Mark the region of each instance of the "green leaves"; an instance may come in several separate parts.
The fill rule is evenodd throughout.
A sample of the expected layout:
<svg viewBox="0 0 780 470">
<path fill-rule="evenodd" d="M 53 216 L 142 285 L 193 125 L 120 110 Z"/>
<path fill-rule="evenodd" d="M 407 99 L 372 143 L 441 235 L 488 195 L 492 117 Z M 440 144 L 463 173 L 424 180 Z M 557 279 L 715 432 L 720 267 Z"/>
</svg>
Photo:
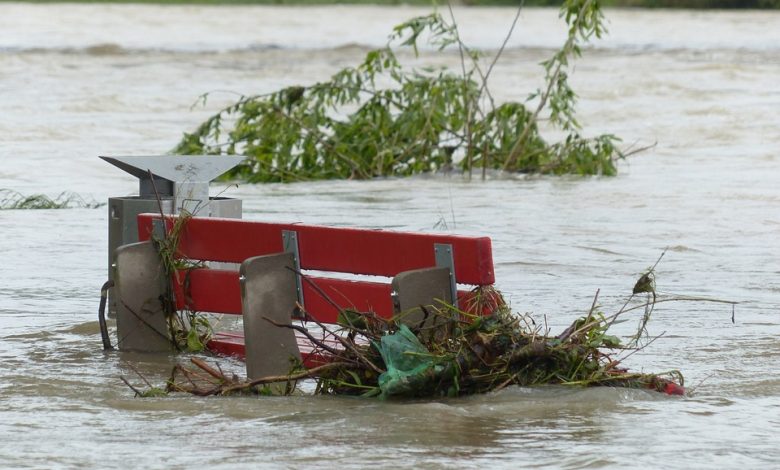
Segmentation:
<svg viewBox="0 0 780 470">
<path fill-rule="evenodd" d="M 530 173 L 605 175 L 616 174 L 615 160 L 623 157 L 614 144 L 620 140 L 610 134 L 586 140 L 576 132 L 580 126 L 575 115 L 576 93 L 569 87 L 566 69 L 570 59 L 580 54 L 580 43 L 603 32 L 601 11 L 594 0 L 567 0 L 561 10 L 571 29 L 564 47 L 543 63 L 547 86 L 534 95 L 540 106 L 532 113 L 520 102 L 493 103 L 485 80 L 479 61 L 481 55 L 462 44 L 456 24 L 447 22 L 437 13 L 413 18 L 395 27 L 386 47 L 370 51 L 359 65 L 342 69 L 325 82 L 285 88 L 270 94 L 245 97 L 206 120 L 194 133 L 185 134 L 174 153 L 243 154 L 250 158 L 227 175 L 253 182 L 284 182 L 320 179 L 362 179 L 390 176 L 399 177 L 457 167 L 470 175 L 474 168 Z M 396 56 L 397 48 L 411 48 L 416 56 L 420 53 L 419 42 L 424 39 L 439 51 L 458 44 L 464 60 L 459 74 L 447 69 L 411 69 L 403 67 Z M 548 144 L 540 135 L 537 123 L 543 110 L 547 109 L 549 122 L 570 133 L 562 143 Z"/>
<path fill-rule="evenodd" d="M 337 324 L 341 326 L 350 328 L 355 329 L 363 329 L 367 328 L 366 318 L 365 315 L 360 312 L 355 311 L 347 309 L 339 311 L 337 318 Z"/>
<path fill-rule="evenodd" d="M 202 352 L 205 348 L 205 346 L 201 340 L 197 330 L 194 327 L 187 332 L 186 341 L 186 350 L 193 353 Z"/>
<path fill-rule="evenodd" d="M 438 48 L 438 50 L 442 50 L 453 44 L 457 44 L 459 40 L 457 33 L 456 26 L 448 24 L 437 11 L 426 16 L 413 18 L 395 27 L 391 36 L 391 41 L 400 41 L 400 46 L 409 47 L 413 49 L 415 56 L 419 55 L 418 42 L 421 35 L 425 32 L 429 33 L 428 42 Z"/>
<path fill-rule="evenodd" d="M 641 276 L 637 281 L 633 289 L 633 294 L 646 293 L 655 293 L 655 280 L 654 275 L 652 271 L 648 271 Z"/>
</svg>

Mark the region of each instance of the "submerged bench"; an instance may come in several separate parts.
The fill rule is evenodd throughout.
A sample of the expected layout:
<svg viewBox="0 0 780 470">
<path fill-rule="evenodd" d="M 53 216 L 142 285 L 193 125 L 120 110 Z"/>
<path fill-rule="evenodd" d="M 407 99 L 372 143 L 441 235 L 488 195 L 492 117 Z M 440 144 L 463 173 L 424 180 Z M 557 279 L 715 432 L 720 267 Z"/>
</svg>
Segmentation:
<svg viewBox="0 0 780 470">
<path fill-rule="evenodd" d="M 275 362 L 268 355 L 299 355 L 305 364 L 316 363 L 311 345 L 302 337 L 296 338 L 292 329 L 274 327 L 266 319 L 285 324 L 300 314 L 298 307 L 302 306 L 307 314 L 324 324 L 336 324 L 340 308 L 373 313 L 386 318 L 440 301 L 467 309 L 472 289 L 458 290 L 456 285 L 489 286 L 495 282 L 490 238 L 261 222 L 231 219 L 191 217 L 179 235 L 178 256 L 193 261 L 241 263 L 240 271 L 196 266 L 172 281 L 177 310 L 243 315 L 244 333 L 216 333 L 206 347 L 217 353 L 246 357 L 249 378 L 279 372 L 268 370 L 263 364 Z M 149 242 L 157 224 L 162 229 L 161 216 L 153 214 L 138 215 L 140 243 L 118 248 L 118 290 L 124 290 L 125 305 L 144 327 L 161 329 L 159 315 L 140 319 L 137 311 L 150 311 L 148 300 L 135 300 L 133 293 L 163 288 L 148 268 L 138 269 L 135 259 L 155 260 L 156 252 Z M 422 312 L 410 312 L 410 321 L 420 321 Z M 366 276 L 392 278 L 391 282 L 382 282 Z M 166 223 L 169 231 L 174 218 L 167 218 Z M 123 332 L 118 318 L 120 340 Z"/>
</svg>

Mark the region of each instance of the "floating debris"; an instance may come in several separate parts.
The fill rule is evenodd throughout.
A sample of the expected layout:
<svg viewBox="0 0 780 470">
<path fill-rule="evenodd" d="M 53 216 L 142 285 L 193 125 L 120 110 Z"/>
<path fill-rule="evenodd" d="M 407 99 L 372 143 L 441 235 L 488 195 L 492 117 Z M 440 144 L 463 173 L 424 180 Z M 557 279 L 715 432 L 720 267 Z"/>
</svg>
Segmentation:
<svg viewBox="0 0 780 470">
<path fill-rule="evenodd" d="M 559 335 L 544 334 L 529 315 L 512 314 L 498 292 L 490 288 L 481 288 L 473 294 L 477 302 L 463 311 L 448 305 L 425 309 L 425 318 L 417 325 L 405 323 L 402 315 L 392 319 L 384 319 L 370 313 L 343 312 L 338 329 L 315 322 L 342 346 L 334 349 L 334 341 L 324 342 L 310 337 L 321 360 L 317 366 L 309 369 L 294 363 L 289 374 L 250 381 L 227 375 L 198 358 L 191 358 L 194 367 L 176 366 L 167 387 L 168 392 L 185 392 L 201 396 L 257 393 L 270 394 L 269 384 L 285 382 L 284 394 L 294 393 L 298 380 L 311 379 L 316 380 L 315 395 L 355 395 L 385 398 L 422 398 L 451 397 L 494 392 L 512 385 L 527 386 L 554 384 L 581 386 L 604 386 L 649 389 L 675 395 L 684 395 L 684 378 L 677 370 L 653 374 L 631 372 L 621 365 L 621 359 L 643 348 L 632 338 L 632 347 L 607 332 L 616 319 L 630 310 L 624 308 L 614 315 L 606 316 L 598 310 L 597 295 L 588 314 L 574 322 Z M 645 308 L 655 300 L 648 298 Z M 300 330 L 303 326 L 285 325 Z M 487 315 L 470 313 L 489 311 Z"/>
</svg>

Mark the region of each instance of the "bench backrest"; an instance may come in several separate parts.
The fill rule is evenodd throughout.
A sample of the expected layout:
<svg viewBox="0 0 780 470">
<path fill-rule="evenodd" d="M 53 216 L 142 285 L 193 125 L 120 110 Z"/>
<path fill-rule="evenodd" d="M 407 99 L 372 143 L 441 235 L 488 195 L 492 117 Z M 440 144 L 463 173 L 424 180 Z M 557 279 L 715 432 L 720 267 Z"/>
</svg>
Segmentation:
<svg viewBox="0 0 780 470">
<path fill-rule="evenodd" d="M 305 225 L 271 223 L 233 219 L 193 217 L 185 223 L 177 250 L 180 257 L 196 260 L 241 263 L 251 257 L 285 252 L 283 234 L 293 232 L 297 240 L 298 260 L 302 270 L 332 272 L 391 277 L 403 271 L 432 267 L 437 265 L 435 248 L 437 244 L 450 246 L 456 283 L 478 286 L 492 285 L 494 281 L 491 243 L 489 237 L 472 237 Z M 198 311 L 241 314 L 240 278 L 236 271 L 216 269 L 193 269 L 185 276 L 180 276 L 176 295 L 178 307 Z M 312 276 L 312 280 L 340 307 L 374 312 L 385 317 L 393 316 L 390 284 L 385 282 L 359 281 Z M 306 310 L 323 322 L 335 323 L 338 311 L 305 281 L 301 284 Z M 161 219 L 158 214 L 142 214 L 138 216 L 139 240 L 150 240 L 155 219 Z M 468 294 L 459 291 L 459 298 Z M 172 218 L 168 218 L 167 225 L 171 226 Z"/>
</svg>

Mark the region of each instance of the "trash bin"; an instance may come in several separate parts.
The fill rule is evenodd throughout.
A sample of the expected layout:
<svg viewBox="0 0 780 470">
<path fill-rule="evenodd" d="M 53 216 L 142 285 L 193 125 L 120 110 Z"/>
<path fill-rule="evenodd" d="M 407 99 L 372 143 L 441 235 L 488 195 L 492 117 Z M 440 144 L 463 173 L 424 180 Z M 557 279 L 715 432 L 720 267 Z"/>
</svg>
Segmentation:
<svg viewBox="0 0 780 470">
<path fill-rule="evenodd" d="M 139 181 L 139 192 L 138 196 L 111 197 L 108 201 L 108 277 L 113 280 L 113 269 L 116 259 L 115 249 L 122 245 L 138 242 L 137 215 L 141 213 L 156 213 L 177 214 L 184 210 L 198 216 L 236 218 L 242 218 L 242 201 L 239 199 L 209 196 L 209 182 L 240 163 L 246 157 L 240 156 L 165 156 L 101 156 L 100 158 L 136 177 Z M 116 309 L 114 298 L 109 291 L 108 311 L 110 316 L 114 316 Z"/>
</svg>

